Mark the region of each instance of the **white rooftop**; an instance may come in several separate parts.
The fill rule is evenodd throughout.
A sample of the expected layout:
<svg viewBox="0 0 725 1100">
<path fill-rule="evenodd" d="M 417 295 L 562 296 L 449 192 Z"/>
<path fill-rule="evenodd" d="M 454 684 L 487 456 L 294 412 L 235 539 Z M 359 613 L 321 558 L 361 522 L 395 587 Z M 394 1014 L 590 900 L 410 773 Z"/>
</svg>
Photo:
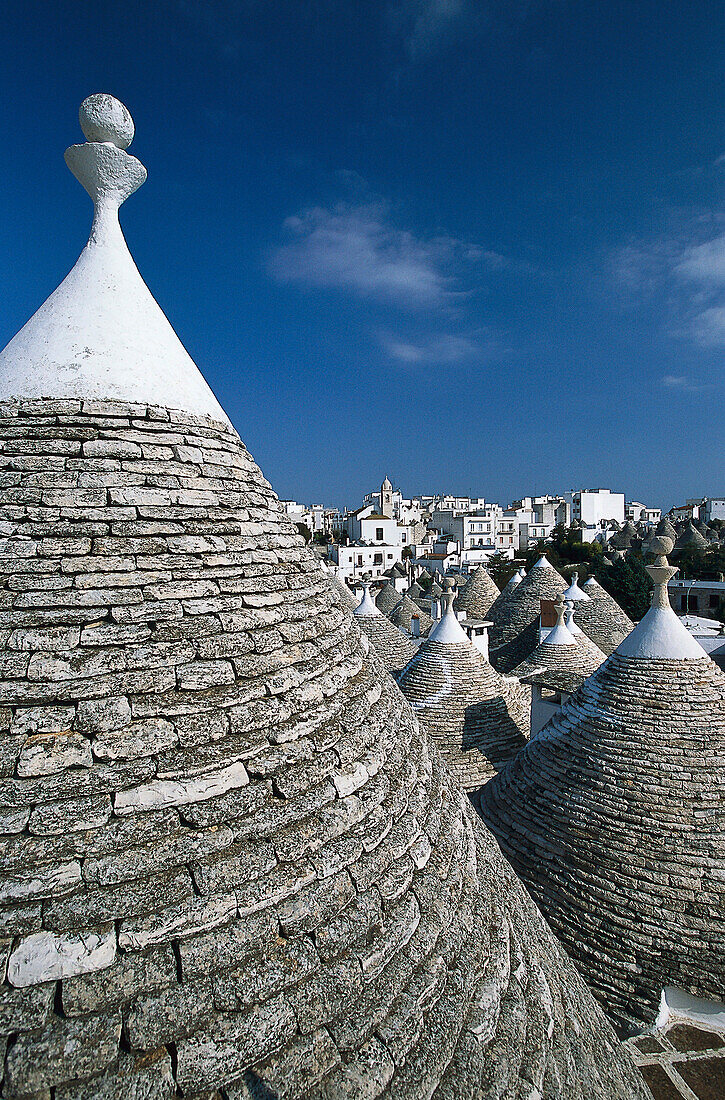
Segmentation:
<svg viewBox="0 0 725 1100">
<path fill-rule="evenodd" d="M 471 644 L 467 634 L 461 626 L 453 609 L 455 595 L 452 585 L 444 591 L 441 599 L 443 606 L 443 611 L 440 619 L 435 625 L 428 635 L 430 641 L 434 641 L 441 644 Z"/>
<path fill-rule="evenodd" d="M 370 594 L 370 582 L 364 582 L 364 587 L 363 596 L 360 603 L 353 611 L 354 616 L 359 617 L 366 617 L 381 616 L 382 614 L 376 605 Z"/>
<path fill-rule="evenodd" d="M 87 143 L 70 147 L 64 156 L 70 169 L 94 201 L 94 216 L 89 241 L 69 274 L 0 354 L 0 401 L 12 398 L 56 398 L 109 399 L 165 406 L 227 422 L 228 418 L 143 281 L 128 250 L 117 218 L 120 205 L 146 180 L 146 169 L 125 151 L 135 134 L 132 119 L 125 107 L 111 96 L 103 94 L 89 97 L 80 108 L 80 120 Z"/>
<path fill-rule="evenodd" d="M 572 581 L 569 587 L 564 591 L 563 596 L 564 600 L 579 601 L 590 601 L 591 597 L 579 586 L 578 581 L 579 574 L 575 571 L 572 576 Z"/>
<path fill-rule="evenodd" d="M 568 646 L 577 645 L 576 639 L 565 624 L 564 620 L 564 616 L 566 612 L 566 606 L 561 596 L 555 605 L 557 616 L 557 621 L 554 627 L 542 640 L 541 644 L 552 645 L 561 645 Z"/>
</svg>

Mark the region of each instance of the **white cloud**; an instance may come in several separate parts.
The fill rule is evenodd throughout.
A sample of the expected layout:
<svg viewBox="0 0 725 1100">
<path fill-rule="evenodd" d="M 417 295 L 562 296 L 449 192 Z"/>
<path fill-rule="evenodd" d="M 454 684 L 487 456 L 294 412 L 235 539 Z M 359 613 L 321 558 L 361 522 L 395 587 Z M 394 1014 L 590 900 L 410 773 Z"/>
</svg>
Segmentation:
<svg viewBox="0 0 725 1100">
<path fill-rule="evenodd" d="M 691 324 L 692 335 L 699 344 L 704 347 L 725 347 L 725 306 L 712 306 L 697 314 Z"/>
<path fill-rule="evenodd" d="M 481 259 L 465 255 L 471 246 L 452 238 L 441 237 L 425 240 L 390 224 L 386 203 L 370 202 L 362 205 L 339 204 L 330 209 L 315 206 L 284 222 L 287 241 L 272 253 L 268 262 L 268 270 L 278 281 L 299 283 L 306 286 L 340 288 L 410 309 L 451 304 L 462 291 L 458 289 L 456 277 L 465 261 Z"/>
<path fill-rule="evenodd" d="M 725 288 L 725 234 L 704 243 L 686 248 L 675 270 L 678 275 L 688 280 Z"/>
<path fill-rule="evenodd" d="M 653 300 L 664 295 L 669 315 L 668 326 L 671 335 L 689 340 L 705 348 L 725 346 L 725 234 L 720 233 L 706 240 L 702 240 L 702 227 L 696 222 L 685 227 L 679 238 L 665 238 L 648 242 L 635 242 L 618 249 L 614 255 L 612 265 L 616 280 L 625 293 Z M 667 375 L 662 381 L 663 385 L 675 388 L 675 376 Z M 717 215 L 711 221 L 722 221 Z"/>
<path fill-rule="evenodd" d="M 697 382 L 687 375 L 676 375 L 668 374 L 663 376 L 660 380 L 661 385 L 667 389 L 691 393 L 700 393 L 712 387 L 712 383 L 706 384 Z"/>
<path fill-rule="evenodd" d="M 405 365 L 412 366 L 439 365 L 452 366 L 480 359 L 483 349 L 475 340 L 465 336 L 450 334 L 441 334 L 431 337 L 409 339 L 383 334 L 380 337 L 381 345 L 390 356 Z"/>
</svg>

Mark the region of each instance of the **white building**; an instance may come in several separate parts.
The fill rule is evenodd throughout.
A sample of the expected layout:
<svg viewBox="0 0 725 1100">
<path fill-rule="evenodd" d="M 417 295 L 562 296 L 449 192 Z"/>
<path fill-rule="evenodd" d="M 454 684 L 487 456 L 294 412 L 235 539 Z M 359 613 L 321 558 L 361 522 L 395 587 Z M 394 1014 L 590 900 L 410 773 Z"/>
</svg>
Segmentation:
<svg viewBox="0 0 725 1100">
<path fill-rule="evenodd" d="M 636 524 L 642 522 L 650 526 L 656 526 L 660 521 L 662 516 L 661 509 L 649 507 L 638 501 L 625 502 L 625 513 L 626 519 Z"/>
<path fill-rule="evenodd" d="M 383 544 L 371 546 L 353 544 L 346 546 L 333 544 L 328 547 L 328 560 L 333 566 L 338 577 L 346 581 L 355 581 L 367 573 L 374 579 L 381 577 L 384 572 L 400 561 L 400 548 Z"/>
<path fill-rule="evenodd" d="M 725 521 L 725 497 L 719 498 L 705 498 L 704 505 L 704 521 L 709 524 L 713 520 L 717 519 Z"/>
<path fill-rule="evenodd" d="M 689 520 L 695 520 L 700 518 L 702 502 L 701 500 L 688 500 L 685 505 L 673 507 L 668 514 L 674 523 L 685 522 Z"/>
<path fill-rule="evenodd" d="M 312 534 L 314 532 L 312 511 L 304 505 L 292 500 L 280 500 L 279 502 L 282 509 L 287 515 L 293 523 L 304 523 Z"/>
<path fill-rule="evenodd" d="M 603 521 L 615 520 L 620 524 L 625 523 L 625 498 L 623 493 L 615 493 L 608 489 L 589 489 L 571 490 L 564 495 L 565 499 L 569 506 L 571 523 L 580 522 L 586 527 L 599 527 Z"/>
</svg>

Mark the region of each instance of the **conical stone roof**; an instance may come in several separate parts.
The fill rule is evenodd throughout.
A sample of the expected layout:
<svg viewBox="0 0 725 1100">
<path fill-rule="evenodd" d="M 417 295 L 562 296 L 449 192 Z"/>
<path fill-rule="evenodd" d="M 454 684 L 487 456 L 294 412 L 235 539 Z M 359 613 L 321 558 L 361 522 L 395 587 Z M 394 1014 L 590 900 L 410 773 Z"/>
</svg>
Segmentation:
<svg viewBox="0 0 725 1100">
<path fill-rule="evenodd" d="M 410 638 L 392 624 L 376 606 L 370 594 L 370 586 L 367 581 L 364 586 L 364 593 L 359 605 L 355 609 L 353 613 L 359 626 L 370 641 L 387 670 L 394 673 L 400 672 L 414 655 L 417 648 Z"/>
<path fill-rule="evenodd" d="M 553 600 L 567 588 L 567 582 L 543 555 L 531 568 L 523 580 L 511 591 L 504 590 L 489 610 L 488 617 L 494 624 L 490 630 L 489 640 L 491 664 L 501 672 L 509 672 L 529 656 L 538 643 L 538 629 L 534 629 L 539 620 L 541 599 Z"/>
<path fill-rule="evenodd" d="M 395 626 L 410 633 L 412 628 L 412 619 L 414 615 L 418 615 L 421 636 L 427 634 L 433 624 L 433 620 L 423 609 L 418 606 L 407 596 L 403 596 L 388 617 L 391 623 Z"/>
<path fill-rule="evenodd" d="M 656 535 L 662 537 L 667 537 L 672 539 L 673 543 L 677 540 L 677 533 L 674 527 L 668 518 L 665 516 L 660 521 L 656 529 Z"/>
<path fill-rule="evenodd" d="M 359 1099 L 522 1095 L 645 1098 L 645 1090 L 582 983 L 428 745 L 409 707 L 362 636 L 336 589 L 302 541 L 233 428 L 196 404 L 204 388 L 170 386 L 153 401 L 102 389 L 107 359 L 92 346 L 73 395 L 60 363 L 30 395 L 8 349 L 0 361 L 2 465 L 12 484 L 2 498 L 2 601 L 0 910 L 6 963 L 0 985 L 3 1095 L 9 1099 L 98 1100 L 204 1096 Z M 106 150 L 127 143 L 126 111 L 110 97 L 95 97 L 85 111 L 101 181 L 99 204 L 117 202 L 127 162 Z M 91 254 L 85 277 L 92 286 L 107 268 Z M 147 313 L 126 314 L 130 329 Z"/>
<path fill-rule="evenodd" d="M 674 545 L 674 550 L 679 551 L 685 549 L 703 550 L 707 548 L 707 541 L 703 536 L 690 521 L 682 532 L 678 537 Z"/>
<path fill-rule="evenodd" d="M 609 656 L 628 635 L 634 627 L 634 623 L 609 593 L 592 577 L 583 585 L 583 590 L 589 597 L 589 601 L 576 603 L 576 619 L 578 624 L 605 655 Z"/>
<path fill-rule="evenodd" d="M 384 615 L 388 615 L 400 601 L 402 597 L 400 592 L 390 582 L 386 582 L 377 596 L 375 602 L 377 607 Z"/>
<path fill-rule="evenodd" d="M 608 541 L 608 545 L 616 550 L 622 551 L 630 548 L 637 542 L 639 537 L 636 529 L 631 521 L 628 519 L 624 526 L 610 537 Z"/>
<path fill-rule="evenodd" d="M 449 588 L 442 597 L 446 605 L 442 617 L 398 679 L 399 685 L 448 767 L 456 783 L 466 791 L 476 790 L 501 768 L 526 744 L 530 726 L 530 689 L 496 673 L 480 651 L 474 647 L 456 619 L 453 609 L 453 590 Z"/>
<path fill-rule="evenodd" d="M 671 985 L 699 996 L 720 999 L 725 981 L 725 852 L 721 808 L 725 762 L 725 677 L 691 637 L 669 607 L 666 585 L 673 572 L 662 555 L 649 569 L 655 582 L 652 608 L 612 656 L 580 688 L 506 770 L 483 789 L 480 804 L 483 817 L 498 836 L 501 847 L 612 1018 L 626 1025 L 653 1022 L 663 987 Z M 673 543 L 663 537 L 653 548 L 661 556 Z"/>
<path fill-rule="evenodd" d="M 340 594 L 344 605 L 353 611 L 358 605 L 354 595 L 343 580 L 338 577 L 333 577 L 333 584 Z"/>
<path fill-rule="evenodd" d="M 605 658 L 594 646 L 594 652 L 589 648 L 593 643 L 579 640 L 585 635 L 576 636 L 571 633 L 565 624 L 566 604 L 560 599 L 557 603 L 557 624 L 526 659 L 513 669 L 512 675 L 521 678 L 545 669 L 569 672 L 585 677 L 595 671 Z"/>
<path fill-rule="evenodd" d="M 456 600 L 456 610 L 464 611 L 469 618 L 485 620 L 492 605 L 500 593 L 489 572 L 483 567 L 479 567 L 468 579 Z"/>
</svg>

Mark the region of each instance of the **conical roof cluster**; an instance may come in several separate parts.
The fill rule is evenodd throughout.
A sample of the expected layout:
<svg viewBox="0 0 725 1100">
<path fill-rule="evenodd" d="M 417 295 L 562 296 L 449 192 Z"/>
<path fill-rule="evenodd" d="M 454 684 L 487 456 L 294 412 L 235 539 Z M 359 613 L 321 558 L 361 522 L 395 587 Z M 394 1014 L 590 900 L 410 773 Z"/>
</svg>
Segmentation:
<svg viewBox="0 0 725 1100">
<path fill-rule="evenodd" d="M 395 588 L 393 584 L 387 581 L 383 586 L 377 596 L 375 602 L 377 607 L 384 615 L 388 615 L 400 601 L 402 597 L 400 592 Z"/>
<path fill-rule="evenodd" d="M 708 544 L 706 539 L 694 525 L 691 520 L 674 543 L 674 551 L 676 552 L 687 549 L 700 550 L 706 549 Z"/>
<path fill-rule="evenodd" d="M 610 537 L 608 541 L 608 546 L 619 551 L 623 551 L 631 548 L 639 539 L 638 533 L 634 525 L 631 520 L 627 520 L 624 526 Z"/>
<path fill-rule="evenodd" d="M 485 620 L 490 609 L 500 593 L 488 570 L 481 566 L 471 574 L 456 600 L 456 610 L 465 612 L 466 616 L 473 619 Z"/>
<path fill-rule="evenodd" d="M 487 616 L 493 623 L 490 633 L 490 657 L 492 665 L 502 672 L 509 672 L 529 656 L 538 643 L 538 626 L 541 599 L 553 600 L 566 589 L 567 583 L 543 555 L 532 567 L 522 581 L 511 590 L 504 589 L 491 607 Z"/>
<path fill-rule="evenodd" d="M 353 613 L 359 626 L 370 641 L 387 670 L 394 673 L 400 672 L 414 655 L 417 647 L 410 638 L 392 624 L 377 607 L 370 594 L 370 583 L 365 581 L 363 597 Z"/>
<path fill-rule="evenodd" d="M 576 602 L 576 620 L 588 636 L 608 657 L 628 635 L 634 627 L 634 623 L 609 593 L 592 577 L 583 585 L 582 590 L 589 597 L 588 601 Z"/>
<path fill-rule="evenodd" d="M 454 592 L 450 581 L 442 597 L 445 605 L 443 615 L 397 681 L 448 767 L 456 783 L 466 791 L 476 790 L 512 758 L 527 742 L 530 724 L 530 691 L 495 672 L 480 650 L 473 645 L 459 623 L 453 610 Z"/>
<path fill-rule="evenodd" d="M 424 610 L 418 606 L 407 596 L 403 596 L 390 613 L 388 617 L 392 625 L 411 634 L 413 615 L 418 617 L 421 637 L 426 635 L 434 623 L 431 616 Z"/>
<path fill-rule="evenodd" d="M 527 658 L 512 670 L 512 675 L 521 678 L 543 670 L 552 670 L 568 672 L 579 676 L 586 677 L 596 670 L 606 657 L 581 631 L 575 636 L 564 622 L 568 604 L 560 597 L 556 604 L 557 616 L 557 623 Z"/>
<path fill-rule="evenodd" d="M 649 569 L 655 583 L 652 608 L 616 651 L 578 690 L 505 771 L 482 790 L 480 808 L 508 858 L 610 1015 L 625 1026 L 653 1022 L 664 986 L 674 986 L 702 997 L 721 998 L 725 980 L 725 858 L 721 806 L 725 767 L 725 677 L 672 613 L 667 596 L 667 582 L 676 571 L 665 560 L 673 541 L 661 537 L 652 545 L 659 558 Z"/>
<path fill-rule="evenodd" d="M 0 358 L 2 454 L 14 487 L 0 505 L 3 523 L 1 893 L 6 964 L 0 985 L 3 1094 L 9 1098 L 234 1097 L 404 1098 L 523 1095 L 645 1098 L 644 1086 L 578 977 L 428 744 L 405 700 L 372 654 L 338 592 L 279 507 L 276 497 L 194 367 L 178 350 L 126 253 L 114 212 L 140 174 L 125 150 L 133 130 L 127 111 L 109 96 L 97 96 L 82 107 L 88 142 L 68 158 L 97 201 L 95 237 L 72 275 Z M 115 301 L 104 279 L 124 272 Z M 82 363 L 73 357 L 76 339 L 87 349 Z"/>
</svg>

